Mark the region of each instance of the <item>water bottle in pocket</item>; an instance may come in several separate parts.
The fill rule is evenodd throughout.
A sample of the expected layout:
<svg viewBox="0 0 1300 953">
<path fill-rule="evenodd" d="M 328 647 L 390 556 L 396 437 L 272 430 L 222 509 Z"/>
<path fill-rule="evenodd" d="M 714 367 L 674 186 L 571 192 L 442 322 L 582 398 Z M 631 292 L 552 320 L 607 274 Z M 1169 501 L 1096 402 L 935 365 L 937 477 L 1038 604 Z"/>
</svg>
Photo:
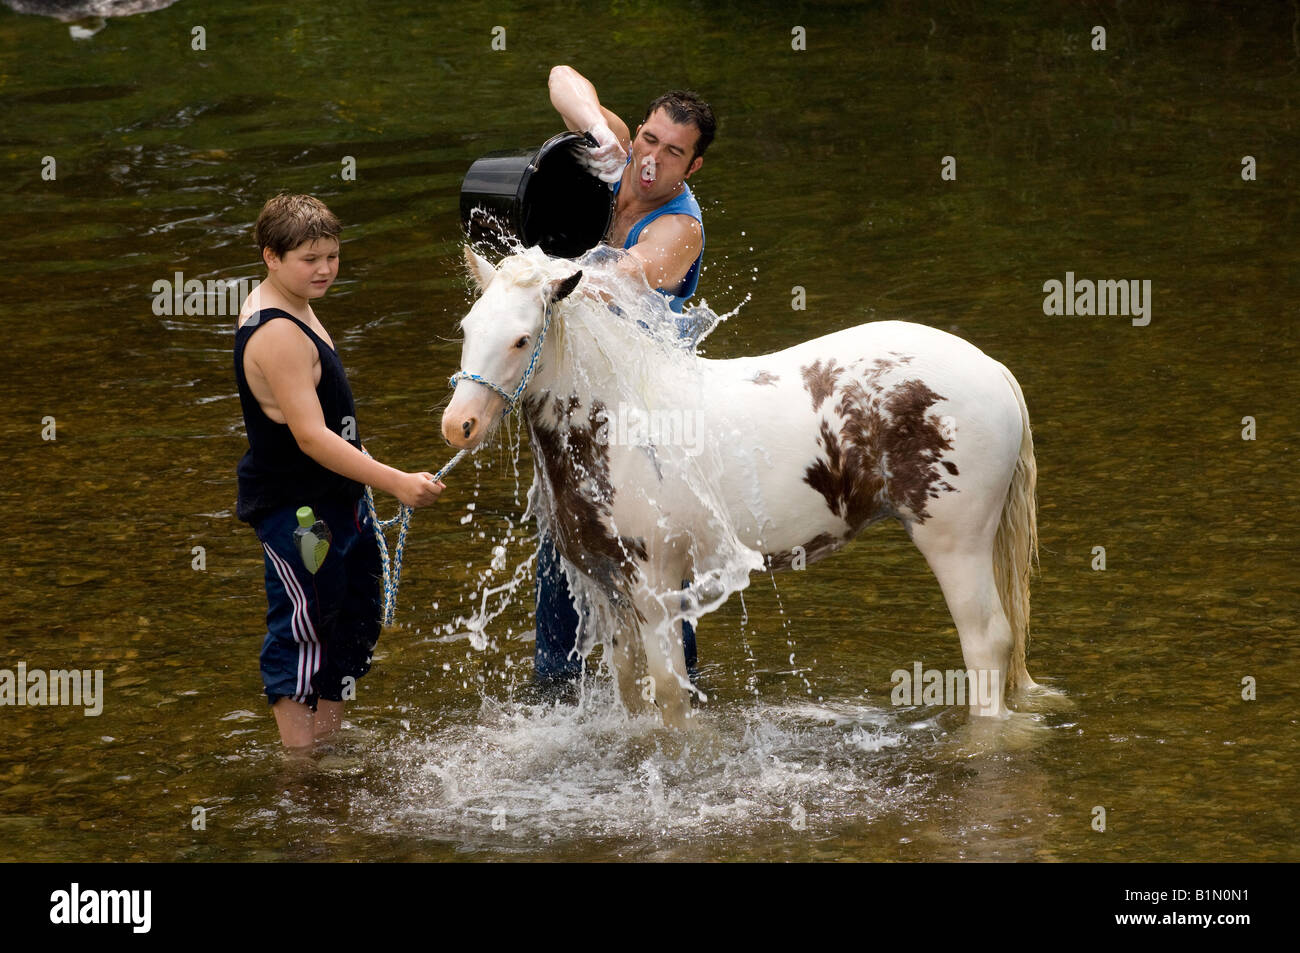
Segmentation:
<svg viewBox="0 0 1300 953">
<path fill-rule="evenodd" d="M 307 570 L 314 575 L 326 558 L 332 538 L 328 525 L 322 520 L 317 520 L 311 506 L 303 506 L 298 509 L 296 514 L 299 525 L 294 531 L 294 539 L 297 550 Z"/>
</svg>

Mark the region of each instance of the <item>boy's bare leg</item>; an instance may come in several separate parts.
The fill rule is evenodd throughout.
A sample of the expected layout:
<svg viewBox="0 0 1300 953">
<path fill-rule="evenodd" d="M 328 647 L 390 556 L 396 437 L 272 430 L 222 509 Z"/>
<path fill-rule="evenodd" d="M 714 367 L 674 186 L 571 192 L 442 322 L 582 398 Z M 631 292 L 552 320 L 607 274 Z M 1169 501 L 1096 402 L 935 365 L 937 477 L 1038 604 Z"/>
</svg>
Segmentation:
<svg viewBox="0 0 1300 953">
<path fill-rule="evenodd" d="M 281 697 L 272 707 L 283 743 L 286 747 L 294 749 L 309 748 L 314 740 L 315 715 L 309 706 L 286 697 Z"/>
<path fill-rule="evenodd" d="M 280 699 L 272 706 L 284 745 L 289 748 L 308 748 L 316 741 L 327 737 L 340 727 L 344 708 L 344 701 L 318 700 L 317 711 L 313 713 L 309 706 L 295 702 L 286 697 Z"/>
<path fill-rule="evenodd" d="M 340 727 L 345 703 L 341 701 L 331 701 L 320 699 L 318 705 L 314 725 L 314 739 L 319 740 L 327 737 Z"/>
</svg>

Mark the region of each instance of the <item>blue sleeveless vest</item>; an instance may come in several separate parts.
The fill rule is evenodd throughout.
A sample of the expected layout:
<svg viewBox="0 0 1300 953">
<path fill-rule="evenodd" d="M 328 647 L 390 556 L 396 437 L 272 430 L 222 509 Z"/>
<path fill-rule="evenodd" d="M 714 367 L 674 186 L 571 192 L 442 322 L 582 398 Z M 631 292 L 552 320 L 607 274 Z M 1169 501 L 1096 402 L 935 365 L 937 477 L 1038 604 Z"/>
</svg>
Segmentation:
<svg viewBox="0 0 1300 953">
<path fill-rule="evenodd" d="M 668 214 L 685 214 L 700 222 L 702 246 L 700 252 L 679 287 L 679 294 L 662 288 L 655 289 L 668 297 L 671 310 L 681 314 L 685 302 L 695 291 L 699 280 L 703 257 L 704 235 L 701 209 L 689 186 L 684 181 L 682 193 L 637 221 L 630 230 L 623 246 L 625 250 L 633 247 L 637 242 L 644 228 L 660 216 Z M 616 196 L 621 186 L 621 180 L 614 184 L 613 192 Z"/>
</svg>

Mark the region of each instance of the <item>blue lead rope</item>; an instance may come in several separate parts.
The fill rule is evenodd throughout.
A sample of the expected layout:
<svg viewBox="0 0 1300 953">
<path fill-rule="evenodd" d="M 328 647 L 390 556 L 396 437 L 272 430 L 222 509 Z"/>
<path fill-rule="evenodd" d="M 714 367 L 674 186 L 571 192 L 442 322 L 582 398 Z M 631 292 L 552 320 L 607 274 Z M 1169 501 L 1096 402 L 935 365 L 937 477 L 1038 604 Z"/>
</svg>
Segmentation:
<svg viewBox="0 0 1300 953">
<path fill-rule="evenodd" d="M 364 494 L 367 510 L 373 526 L 381 558 L 383 577 L 383 603 L 380 620 L 384 626 L 390 626 L 394 623 L 397 593 L 400 585 L 404 548 L 414 508 L 400 503 L 397 517 L 384 521 L 378 520 L 371 487 L 366 485 Z M 435 483 L 457 465 L 470 450 L 462 449 L 433 476 Z M 385 531 L 395 525 L 399 526 L 397 542 L 391 561 Z"/>
<path fill-rule="evenodd" d="M 364 495 L 368 513 L 373 525 L 380 553 L 383 573 L 383 604 L 381 619 L 383 626 L 390 626 L 394 623 L 397 592 L 400 586 L 404 548 L 413 508 L 400 503 L 397 517 L 380 522 L 375 509 L 372 488 L 366 485 Z M 454 388 L 459 380 L 471 380 L 488 387 L 502 396 L 506 401 L 508 412 L 515 412 L 519 399 L 535 371 L 552 315 L 552 303 L 547 303 L 543 326 L 523 377 L 512 395 L 498 385 L 477 374 L 460 371 L 449 379 L 449 386 Z M 435 483 L 457 465 L 470 450 L 462 448 L 434 477 Z M 385 533 L 394 525 L 399 526 L 397 543 L 391 561 Z"/>
</svg>

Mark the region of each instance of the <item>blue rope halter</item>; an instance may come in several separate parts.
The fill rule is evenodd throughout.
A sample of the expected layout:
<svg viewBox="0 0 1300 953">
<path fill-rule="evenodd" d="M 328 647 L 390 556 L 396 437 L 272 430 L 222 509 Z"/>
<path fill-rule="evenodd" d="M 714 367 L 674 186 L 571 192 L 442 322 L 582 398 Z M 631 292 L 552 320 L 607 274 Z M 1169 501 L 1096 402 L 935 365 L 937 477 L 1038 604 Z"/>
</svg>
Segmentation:
<svg viewBox="0 0 1300 953">
<path fill-rule="evenodd" d="M 379 520 L 375 508 L 372 489 L 366 485 L 364 495 L 368 513 L 372 523 L 380 552 L 383 575 L 383 603 L 381 619 L 383 625 L 390 626 L 394 622 L 397 593 L 400 585 L 404 548 L 414 508 L 400 504 L 397 516 L 386 521 Z M 449 386 L 454 388 L 461 379 L 478 382 L 500 394 L 506 402 L 508 412 L 515 412 L 520 397 L 535 372 L 547 331 L 551 322 L 553 303 L 547 302 L 543 325 L 524 375 L 513 394 L 507 393 L 501 386 L 479 375 L 460 370 L 449 379 Z M 467 448 L 459 451 L 434 477 L 435 483 L 452 469 L 471 451 Z M 397 544 L 391 559 L 385 534 L 394 525 L 399 526 Z"/>
<path fill-rule="evenodd" d="M 481 384 L 496 392 L 505 400 L 508 412 L 513 413 L 517 408 L 517 402 L 530 381 L 536 369 L 544 341 L 551 322 L 554 303 L 548 302 L 545 307 L 545 313 L 542 328 L 523 376 L 512 395 L 499 385 L 477 374 L 461 370 L 449 378 L 449 386 L 454 388 L 460 380 L 470 380 Z"/>
</svg>

